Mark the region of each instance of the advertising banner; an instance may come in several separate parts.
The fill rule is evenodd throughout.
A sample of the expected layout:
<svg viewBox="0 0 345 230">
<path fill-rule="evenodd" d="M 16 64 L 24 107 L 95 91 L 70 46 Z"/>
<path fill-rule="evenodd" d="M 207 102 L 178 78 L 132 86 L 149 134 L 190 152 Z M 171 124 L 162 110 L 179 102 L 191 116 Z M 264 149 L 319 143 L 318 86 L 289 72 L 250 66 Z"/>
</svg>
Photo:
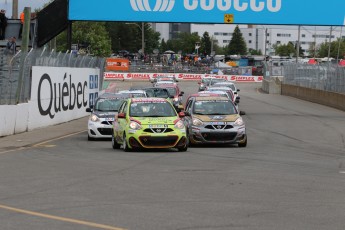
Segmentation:
<svg viewBox="0 0 345 230">
<path fill-rule="evenodd" d="M 169 74 L 165 73 L 121 73 L 105 72 L 104 75 L 104 79 L 105 81 L 110 80 L 147 80 L 145 81 L 151 80 L 157 77 L 158 76 L 173 76 L 177 79 L 182 80 L 192 80 L 196 81 L 200 80 L 205 77 L 210 77 L 223 78 L 229 80 L 227 81 L 240 82 L 262 82 L 263 78 L 263 76 L 259 76 L 237 75 L 225 75 L 203 74 L 194 74 L 178 73 L 174 74 L 170 73 Z"/>
<path fill-rule="evenodd" d="M 43 127 L 49 125 L 57 124 L 86 116 L 86 108 L 93 104 L 99 93 L 99 80 L 100 70 L 98 69 L 86 68 L 65 68 L 32 66 L 32 75 L 31 98 L 29 102 L 30 106 L 29 111 L 29 129 Z"/>
<path fill-rule="evenodd" d="M 107 58 L 106 61 L 106 70 L 111 71 L 128 71 L 129 69 L 129 61 L 128 59 L 120 58 Z"/>
<path fill-rule="evenodd" d="M 69 5 L 68 20 L 74 20 L 97 21 L 116 21 L 149 22 L 169 22 L 192 23 L 202 23 L 225 24 L 229 23 L 240 24 L 291 25 L 332 25 L 339 26 L 344 25 L 345 7 L 345 0 L 339 0 L 326 1 L 320 0 L 120 0 L 102 0 L 98 1 L 90 0 L 69 0 Z"/>
</svg>

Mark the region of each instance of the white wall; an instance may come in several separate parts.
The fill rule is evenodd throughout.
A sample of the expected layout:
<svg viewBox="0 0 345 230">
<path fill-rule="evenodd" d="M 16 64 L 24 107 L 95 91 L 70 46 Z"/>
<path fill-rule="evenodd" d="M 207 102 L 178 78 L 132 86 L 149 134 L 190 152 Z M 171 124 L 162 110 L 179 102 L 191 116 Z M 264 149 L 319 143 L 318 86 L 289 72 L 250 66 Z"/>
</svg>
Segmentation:
<svg viewBox="0 0 345 230">
<path fill-rule="evenodd" d="M 41 67 L 33 66 L 32 71 L 31 100 L 27 103 L 15 105 L 0 105 L 0 118 L 2 122 L 0 124 L 0 136 L 5 136 L 23 132 L 39 128 L 57 124 L 80 118 L 88 115 L 86 108 L 90 106 L 98 95 L 99 89 L 100 70 L 88 68 L 70 68 L 48 67 Z"/>
</svg>

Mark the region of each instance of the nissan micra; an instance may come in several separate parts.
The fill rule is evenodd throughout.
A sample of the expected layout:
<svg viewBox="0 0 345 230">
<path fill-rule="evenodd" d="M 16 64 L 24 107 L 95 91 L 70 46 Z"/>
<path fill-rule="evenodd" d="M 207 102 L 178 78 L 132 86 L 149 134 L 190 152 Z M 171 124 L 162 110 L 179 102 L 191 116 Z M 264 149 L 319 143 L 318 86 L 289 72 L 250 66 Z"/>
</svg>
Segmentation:
<svg viewBox="0 0 345 230">
<path fill-rule="evenodd" d="M 188 140 L 186 134 L 186 128 L 181 118 L 184 117 L 183 111 L 178 114 L 172 105 L 167 99 L 161 98 L 132 98 L 127 100 L 123 103 L 113 124 L 112 146 L 114 149 L 118 149 L 122 146 L 125 151 L 130 151 L 134 149 L 167 148 L 176 148 L 180 151 L 186 151 L 188 147 Z"/>
</svg>

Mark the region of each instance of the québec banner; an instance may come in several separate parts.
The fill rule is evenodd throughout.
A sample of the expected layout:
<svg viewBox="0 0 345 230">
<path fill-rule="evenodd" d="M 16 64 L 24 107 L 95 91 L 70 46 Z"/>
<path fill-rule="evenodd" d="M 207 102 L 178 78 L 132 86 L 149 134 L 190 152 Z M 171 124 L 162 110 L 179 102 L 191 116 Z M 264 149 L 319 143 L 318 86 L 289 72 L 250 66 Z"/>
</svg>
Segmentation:
<svg viewBox="0 0 345 230">
<path fill-rule="evenodd" d="M 345 24 L 345 0 L 339 0 L 326 1 L 322 0 L 102 0 L 98 1 L 92 0 L 69 0 L 69 5 L 68 20 L 74 20 L 97 21 L 116 21 L 139 22 L 170 22 L 193 23 L 203 23 L 222 24 L 226 23 L 243 24 L 290 25 L 298 25 L 341 26 Z"/>
</svg>

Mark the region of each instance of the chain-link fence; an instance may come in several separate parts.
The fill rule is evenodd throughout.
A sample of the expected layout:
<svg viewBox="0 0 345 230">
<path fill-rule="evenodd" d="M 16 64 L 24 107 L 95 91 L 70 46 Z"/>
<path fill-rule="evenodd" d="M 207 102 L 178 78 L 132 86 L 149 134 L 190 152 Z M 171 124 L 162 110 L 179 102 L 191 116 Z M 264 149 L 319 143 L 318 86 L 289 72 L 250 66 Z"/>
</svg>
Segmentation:
<svg viewBox="0 0 345 230">
<path fill-rule="evenodd" d="M 345 68 L 334 64 L 324 64 L 314 65 L 297 63 L 285 63 L 284 66 L 275 67 L 275 69 L 270 69 L 271 76 L 284 76 L 283 81 L 286 84 L 294 85 L 309 88 L 327 91 L 341 93 L 345 93 Z"/>
<path fill-rule="evenodd" d="M 99 68 L 101 72 L 100 77 L 101 81 L 102 81 L 105 59 L 102 58 L 84 55 L 79 55 L 72 53 L 66 53 L 50 51 L 44 48 L 42 49 L 31 49 L 28 53 L 19 52 L 14 55 L 5 54 L 5 49 L 0 49 L 0 104 L 11 104 L 26 103 L 30 98 L 31 88 L 31 72 L 32 66 L 66 67 L 83 68 Z"/>
</svg>

